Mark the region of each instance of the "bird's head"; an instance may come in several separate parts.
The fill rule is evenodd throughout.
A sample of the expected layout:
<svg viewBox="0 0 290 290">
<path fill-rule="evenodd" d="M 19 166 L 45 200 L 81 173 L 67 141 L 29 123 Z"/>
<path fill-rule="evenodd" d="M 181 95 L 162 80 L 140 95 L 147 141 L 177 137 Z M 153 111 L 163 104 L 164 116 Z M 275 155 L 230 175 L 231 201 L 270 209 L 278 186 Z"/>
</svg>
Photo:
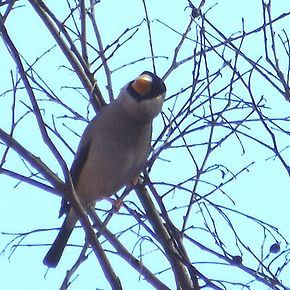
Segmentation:
<svg viewBox="0 0 290 290">
<path fill-rule="evenodd" d="M 143 122 L 147 122 L 151 121 L 161 112 L 163 103 L 165 98 L 166 91 L 166 87 L 163 81 L 159 77 L 149 71 L 145 71 L 134 80 L 128 83 L 121 91 L 117 100 L 121 105 L 124 110 L 138 121 Z"/>
</svg>

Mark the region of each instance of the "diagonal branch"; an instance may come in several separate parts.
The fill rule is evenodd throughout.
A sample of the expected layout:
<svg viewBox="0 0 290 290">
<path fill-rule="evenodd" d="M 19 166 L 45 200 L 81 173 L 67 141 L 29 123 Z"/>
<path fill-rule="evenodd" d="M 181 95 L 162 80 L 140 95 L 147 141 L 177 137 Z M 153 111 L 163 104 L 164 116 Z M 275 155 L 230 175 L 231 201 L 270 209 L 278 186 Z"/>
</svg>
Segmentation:
<svg viewBox="0 0 290 290">
<path fill-rule="evenodd" d="M 147 216 L 151 224 L 160 243 L 163 247 L 167 257 L 172 267 L 172 271 L 174 272 L 176 284 L 178 285 L 179 289 L 185 290 L 189 289 L 200 290 L 196 276 L 194 280 L 191 279 L 186 267 L 182 262 L 183 258 L 177 250 L 171 237 L 161 219 L 158 212 L 155 207 L 151 199 L 147 190 L 143 184 L 137 184 L 136 188 L 136 192 L 138 197 L 142 204 L 147 214 Z"/>
</svg>

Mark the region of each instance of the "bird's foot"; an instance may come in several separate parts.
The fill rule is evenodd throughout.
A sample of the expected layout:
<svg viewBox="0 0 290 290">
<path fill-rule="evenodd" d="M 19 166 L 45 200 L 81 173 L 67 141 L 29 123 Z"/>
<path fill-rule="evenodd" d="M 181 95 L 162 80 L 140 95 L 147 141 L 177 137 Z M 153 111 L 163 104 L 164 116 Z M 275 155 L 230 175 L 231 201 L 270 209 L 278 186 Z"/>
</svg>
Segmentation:
<svg viewBox="0 0 290 290">
<path fill-rule="evenodd" d="M 134 187 L 138 184 L 142 182 L 142 180 L 140 176 L 138 176 L 136 177 L 130 181 L 130 184 L 129 182 L 130 187 Z"/>
<path fill-rule="evenodd" d="M 119 211 L 123 204 L 123 203 L 122 199 L 119 198 L 115 200 L 112 202 L 112 210 L 116 213 Z"/>
</svg>

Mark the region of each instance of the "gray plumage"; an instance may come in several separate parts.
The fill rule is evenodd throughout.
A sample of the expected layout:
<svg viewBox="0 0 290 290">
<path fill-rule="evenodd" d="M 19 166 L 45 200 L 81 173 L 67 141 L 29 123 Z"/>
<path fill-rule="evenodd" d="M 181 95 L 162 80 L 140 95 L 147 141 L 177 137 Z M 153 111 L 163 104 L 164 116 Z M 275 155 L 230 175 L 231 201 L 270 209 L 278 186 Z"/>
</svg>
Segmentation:
<svg viewBox="0 0 290 290">
<path fill-rule="evenodd" d="M 78 197 L 85 208 L 90 204 L 102 199 L 109 197 L 125 185 L 138 176 L 138 175 L 144 167 L 148 156 L 150 147 L 152 130 L 152 122 L 161 110 L 165 96 L 166 88 L 162 80 L 152 73 L 145 71 L 139 77 L 122 88 L 117 99 L 103 109 L 88 125 L 83 134 L 73 163 L 71 169 L 71 175 Z M 77 221 L 77 218 L 73 210 L 65 200 L 62 204 L 61 214 L 65 212 L 67 215 L 58 235 L 44 259 L 43 263 L 49 267 L 56 267 L 71 233 Z"/>
</svg>

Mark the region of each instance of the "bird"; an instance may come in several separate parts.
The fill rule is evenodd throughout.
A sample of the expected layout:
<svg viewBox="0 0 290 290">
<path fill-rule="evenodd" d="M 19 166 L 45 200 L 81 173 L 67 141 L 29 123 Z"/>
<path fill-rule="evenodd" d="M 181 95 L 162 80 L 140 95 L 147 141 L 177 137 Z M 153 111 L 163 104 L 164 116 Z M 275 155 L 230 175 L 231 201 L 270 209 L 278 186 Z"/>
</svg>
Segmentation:
<svg viewBox="0 0 290 290">
<path fill-rule="evenodd" d="M 144 71 L 135 79 L 124 86 L 120 91 L 118 97 L 100 111 L 89 123 L 83 133 L 70 170 L 72 180 L 77 196 L 85 210 L 98 201 L 108 198 L 137 177 L 145 167 L 150 151 L 153 119 L 161 112 L 166 93 L 166 86 L 162 79 L 155 74 L 149 71 Z M 54 269 L 59 262 L 69 238 L 78 220 L 77 216 L 67 200 L 63 198 L 61 203 L 60 216 L 67 214 L 57 236 L 43 260 L 44 265 Z"/>
</svg>

